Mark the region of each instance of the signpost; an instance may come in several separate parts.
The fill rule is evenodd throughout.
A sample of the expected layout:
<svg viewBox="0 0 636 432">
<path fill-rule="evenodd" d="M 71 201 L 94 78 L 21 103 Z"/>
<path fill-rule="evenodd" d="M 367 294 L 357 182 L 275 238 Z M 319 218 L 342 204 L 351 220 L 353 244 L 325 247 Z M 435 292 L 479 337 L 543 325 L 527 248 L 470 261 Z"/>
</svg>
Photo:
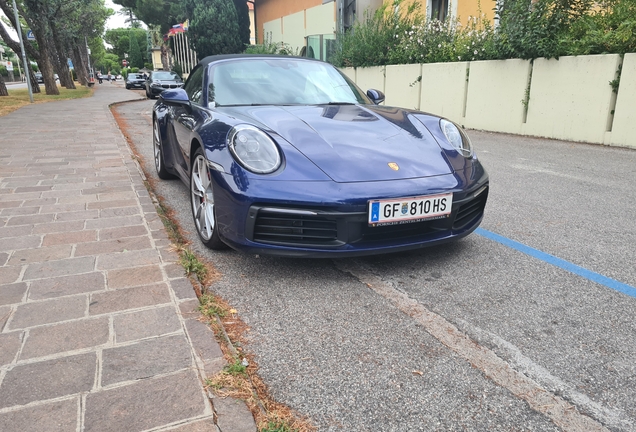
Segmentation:
<svg viewBox="0 0 636 432">
<path fill-rule="evenodd" d="M 29 68 L 25 51 L 20 22 L 17 8 L 15 0 L 13 0 L 13 6 L 17 31 L 21 48 L 21 53 L 24 67 L 25 71 L 26 79 L 30 101 L 32 103 L 34 102 L 33 95 L 29 73 L 28 74 Z"/>
<path fill-rule="evenodd" d="M 34 41 L 35 41 L 35 37 L 32 31 L 33 30 L 28 29 L 27 32 L 27 40 Z"/>
<path fill-rule="evenodd" d="M 11 61 L 7 61 L 6 63 L 6 67 L 7 71 L 13 71 L 13 65 Z"/>
</svg>

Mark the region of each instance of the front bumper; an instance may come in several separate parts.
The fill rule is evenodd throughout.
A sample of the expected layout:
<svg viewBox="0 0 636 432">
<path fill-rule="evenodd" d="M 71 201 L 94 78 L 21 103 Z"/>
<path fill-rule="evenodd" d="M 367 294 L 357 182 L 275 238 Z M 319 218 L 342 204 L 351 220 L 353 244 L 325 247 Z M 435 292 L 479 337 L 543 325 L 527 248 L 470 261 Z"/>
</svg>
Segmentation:
<svg viewBox="0 0 636 432">
<path fill-rule="evenodd" d="M 183 85 L 169 84 L 165 84 L 161 86 L 149 86 L 150 92 L 153 95 L 157 95 L 161 94 L 165 90 L 181 88 L 183 87 Z"/>
<path fill-rule="evenodd" d="M 222 239 L 234 249 L 250 253 L 303 257 L 358 256 L 403 251 L 435 245 L 463 237 L 475 230 L 482 221 L 488 194 L 488 176 L 479 164 L 479 172 L 466 173 L 410 180 L 364 183 L 306 182 L 261 182 L 257 185 L 249 185 L 247 192 L 243 183 L 239 189 L 231 175 L 213 172 L 217 185 L 214 191 L 219 232 Z M 370 227 L 367 222 L 367 204 L 369 199 L 415 196 L 453 191 L 454 199 L 450 217 L 397 225 Z"/>
</svg>

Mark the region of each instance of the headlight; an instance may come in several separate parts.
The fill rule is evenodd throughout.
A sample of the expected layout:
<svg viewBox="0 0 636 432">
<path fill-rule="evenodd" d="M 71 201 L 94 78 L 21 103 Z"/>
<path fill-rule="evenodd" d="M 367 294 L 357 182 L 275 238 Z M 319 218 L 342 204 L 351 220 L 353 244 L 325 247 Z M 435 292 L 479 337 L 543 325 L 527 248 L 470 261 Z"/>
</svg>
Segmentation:
<svg viewBox="0 0 636 432">
<path fill-rule="evenodd" d="M 156 87 L 161 87 L 161 82 L 157 81 L 153 81 L 151 84 L 151 86 Z"/>
<path fill-rule="evenodd" d="M 450 121 L 441 118 L 440 123 L 440 127 L 450 144 L 461 153 L 464 157 L 471 157 L 473 154 L 472 145 L 468 137 L 463 130 Z"/>
<path fill-rule="evenodd" d="M 232 154 L 238 163 L 246 169 L 257 174 L 267 174 L 275 171 L 281 166 L 281 157 L 278 148 L 271 138 L 258 128 L 248 125 L 237 125 L 232 128 L 228 134 L 227 143 Z"/>
</svg>

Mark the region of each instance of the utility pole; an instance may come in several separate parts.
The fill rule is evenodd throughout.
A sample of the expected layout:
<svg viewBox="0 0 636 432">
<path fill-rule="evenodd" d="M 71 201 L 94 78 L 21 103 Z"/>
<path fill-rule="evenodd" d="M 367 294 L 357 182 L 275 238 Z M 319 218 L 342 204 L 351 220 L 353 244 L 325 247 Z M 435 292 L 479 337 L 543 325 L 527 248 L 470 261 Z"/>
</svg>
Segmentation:
<svg viewBox="0 0 636 432">
<path fill-rule="evenodd" d="M 21 29 L 18 12 L 15 0 L 13 0 L 13 5 L 17 30 L 18 35 L 21 49 L 21 53 L 25 72 L 28 91 L 31 104 L 34 102 L 32 88 L 30 78 L 30 71 L 26 56 L 24 44 Z"/>
</svg>

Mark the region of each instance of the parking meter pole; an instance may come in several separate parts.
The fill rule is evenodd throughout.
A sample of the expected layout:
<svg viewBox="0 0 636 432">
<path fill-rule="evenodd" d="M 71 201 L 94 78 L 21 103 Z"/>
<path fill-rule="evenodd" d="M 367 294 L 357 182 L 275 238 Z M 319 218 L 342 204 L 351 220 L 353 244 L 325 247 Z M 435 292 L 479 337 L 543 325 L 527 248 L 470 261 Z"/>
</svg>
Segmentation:
<svg viewBox="0 0 636 432">
<path fill-rule="evenodd" d="M 14 12 L 15 16 L 16 28 L 18 35 L 21 49 L 21 53 L 25 72 L 28 91 L 31 104 L 34 102 L 32 88 L 30 78 L 29 67 L 25 51 L 24 43 L 22 35 L 18 12 L 15 0 L 13 0 L 13 4 Z"/>
</svg>

